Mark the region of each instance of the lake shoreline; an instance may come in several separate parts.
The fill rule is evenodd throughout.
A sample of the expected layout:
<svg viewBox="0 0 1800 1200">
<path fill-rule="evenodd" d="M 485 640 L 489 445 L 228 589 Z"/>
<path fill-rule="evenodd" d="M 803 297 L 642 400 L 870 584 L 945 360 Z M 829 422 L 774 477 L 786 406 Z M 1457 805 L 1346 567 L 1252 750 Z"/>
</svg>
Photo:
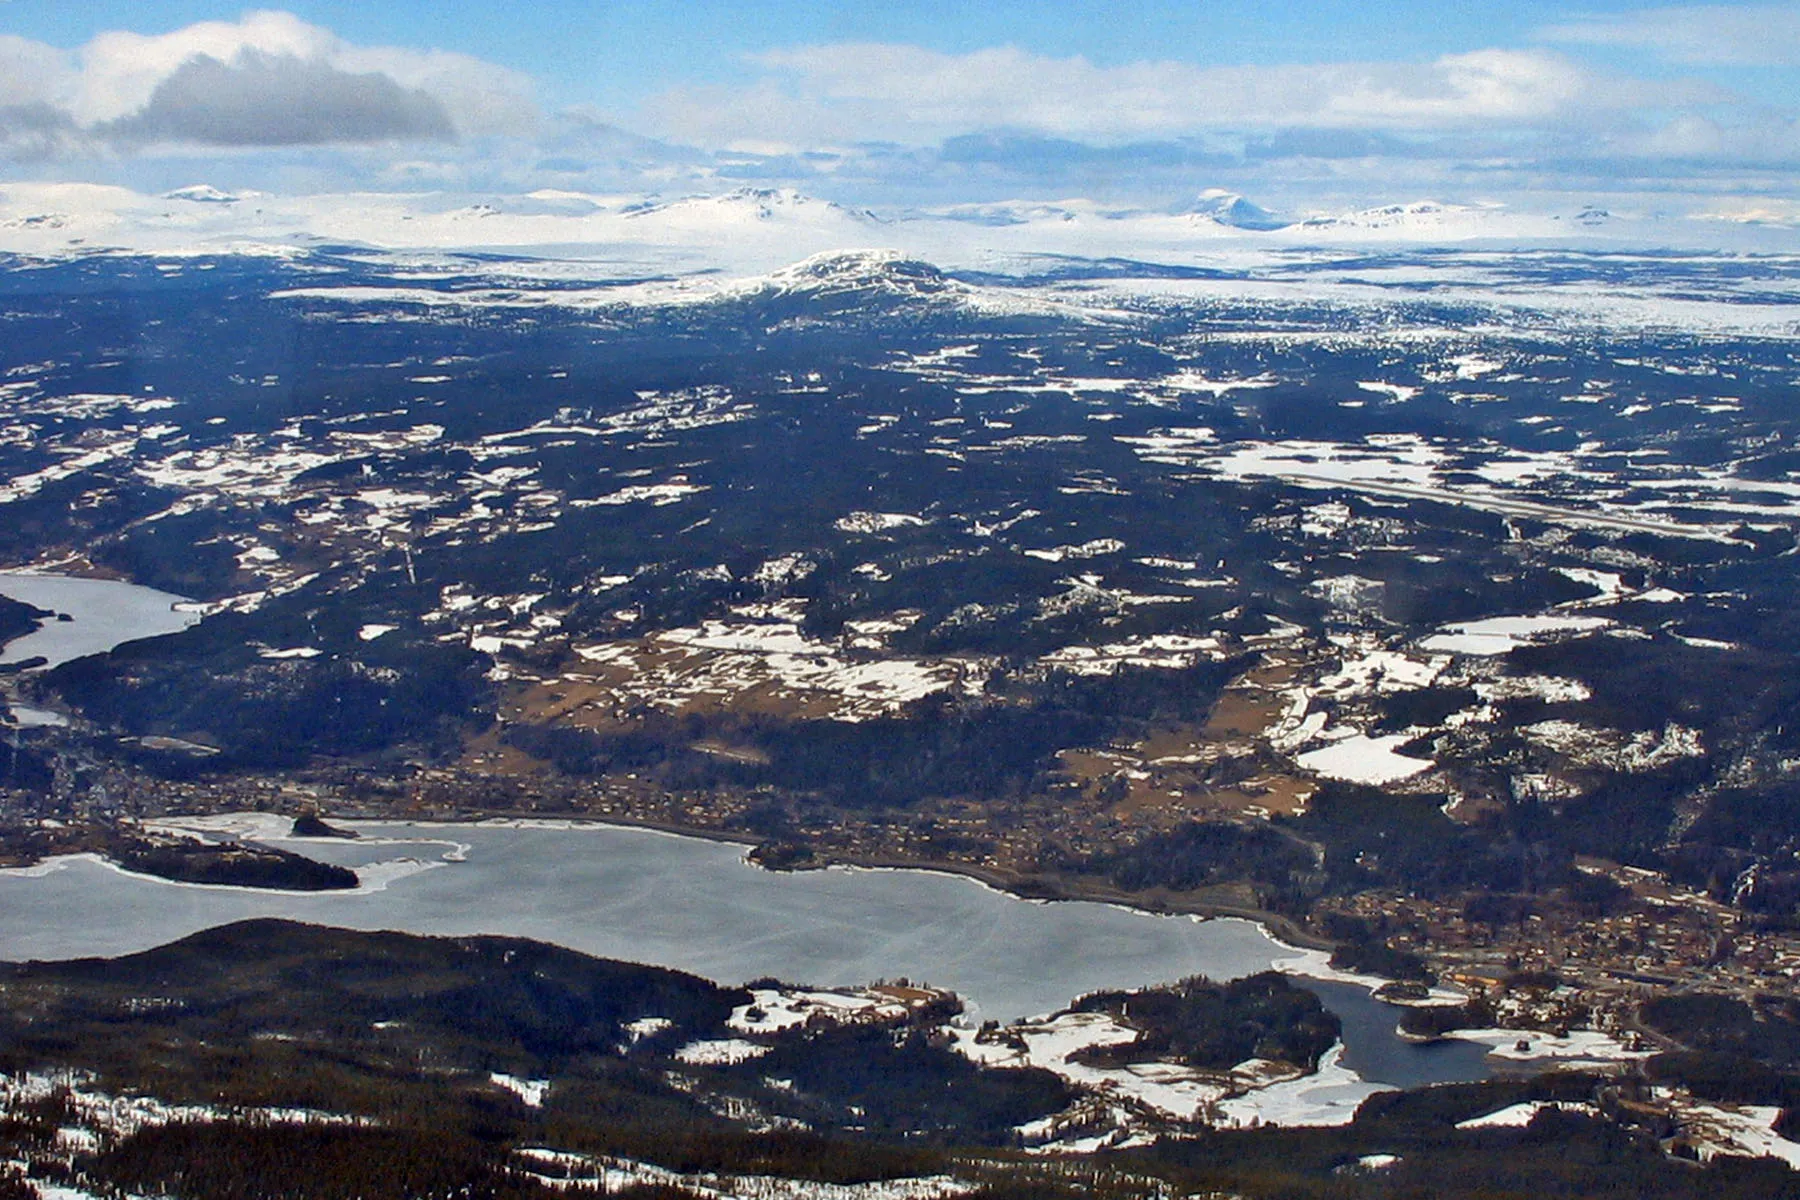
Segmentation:
<svg viewBox="0 0 1800 1200">
<path fill-rule="evenodd" d="M 1400 1087 L 1487 1077 L 1481 1056 L 1403 1045 L 1394 1038 L 1397 1010 L 1374 994 L 1384 981 L 1330 969 L 1323 950 L 1295 947 L 1268 924 L 1218 906 L 1131 905 L 1109 888 L 1059 905 L 1007 889 L 1002 874 L 892 861 L 834 862 L 829 869 L 776 873 L 747 860 L 755 840 L 737 831 L 685 829 L 679 823 L 576 819 L 535 814 L 465 813 L 452 820 L 407 819 L 367 808 L 333 815 L 362 835 L 355 839 L 292 838 L 293 817 L 261 809 L 149 821 L 170 837 L 187 830 L 204 841 L 266 841 L 375 878 L 354 890 L 304 893 L 174 882 L 80 855 L 0 874 L 0 905 L 20 916 L 0 959 L 119 958 L 242 918 L 274 916 L 337 928 L 402 930 L 426 936 L 504 935 L 531 938 L 599 957 L 671 967 L 723 982 L 770 977 L 834 989 L 903 974 L 964 996 L 973 1019 L 990 1016 L 1008 1023 L 1063 1011 L 1074 998 L 1096 990 L 1129 990 L 1196 976 L 1226 981 L 1274 970 L 1302 987 L 1334 986 L 1349 1064 L 1364 1080 Z M 403 865 L 409 884 L 390 891 L 385 867 Z"/>
<path fill-rule="evenodd" d="M 803 874 L 834 869 L 917 872 L 964 878 L 1014 900 L 1039 903 L 1098 903 L 1145 915 L 1241 919 L 1258 925 L 1273 941 L 1299 952 L 1332 953 L 1338 944 L 1302 929 L 1288 916 L 1250 907 L 1203 901 L 1166 893 L 1134 893 L 1060 875 L 1025 875 L 972 864 L 882 856 L 833 855 L 797 868 L 769 868 L 747 854 L 764 840 L 746 833 L 643 818 L 622 817 L 548 817 L 540 812 L 486 811 L 421 819 L 361 814 L 331 818 L 347 825 L 374 825 L 504 827 L 552 829 L 614 829 L 653 832 L 675 837 L 745 847 L 745 862 L 770 875 Z M 121 871 L 170 883 L 241 888 L 247 891 L 279 894 L 290 889 L 233 883 L 184 880 L 136 869 L 109 856 L 99 844 L 86 840 L 44 854 L 0 854 L 0 870 L 28 871 L 72 854 L 90 854 Z M 1387 981 L 1364 973 L 1338 972 L 1337 978 L 1374 988 Z M 234 815 L 229 813 L 170 815 L 151 820 L 177 824 L 184 819 Z M 268 834 L 253 834 L 244 839 L 254 842 L 271 840 Z M 309 838 L 284 836 L 274 840 L 308 842 Z"/>
<path fill-rule="evenodd" d="M 1240 918 L 1254 922 L 1279 941 L 1295 949 L 1331 953 L 1338 944 L 1308 931 L 1288 916 L 1249 906 L 1200 899 L 1160 889 L 1141 893 L 1125 891 L 1091 879 L 1057 873 L 1029 874 L 969 863 L 888 856 L 826 854 L 816 861 L 790 868 L 754 865 L 772 871 L 827 869 L 833 867 L 927 871 L 967 878 L 1022 900 L 1106 903 L 1149 914 Z M 19 601 L 61 615 L 72 607 L 79 612 L 74 624 L 94 621 L 97 614 L 83 602 L 99 588 L 115 606 L 124 596 L 138 600 L 137 622 L 150 618 L 150 629 L 123 631 L 126 641 L 142 636 L 161 636 L 184 629 L 199 619 L 181 610 L 186 598 L 114 578 L 82 559 L 0 569 L 0 596 L 10 580 Z M 674 835 L 755 847 L 764 841 L 748 834 L 683 823 L 620 815 L 551 817 L 535 812 L 481 810 L 434 818 L 436 823 L 453 824 L 500 820 L 564 821 L 661 831 Z M 0 647 L 0 663 L 17 660 L 28 642 L 34 649 L 48 629 L 41 627 Z M 45 661 L 38 671 L 100 648 L 82 641 L 66 648 L 46 647 L 58 656 Z M 30 866 L 47 855 L 0 856 L 14 866 Z M 10 709 L 11 693 L 0 695 L 0 703 Z M 362 819 L 394 819 L 383 814 L 370 814 Z"/>
<path fill-rule="evenodd" d="M 199 622 L 199 615 L 180 607 L 193 603 L 186 597 L 124 580 L 95 575 L 69 574 L 36 569 L 0 568 L 0 596 L 51 614 L 33 631 L 13 637 L 0 646 L 0 664 L 11 665 L 15 671 L 46 671 L 70 660 L 106 652 L 132 641 L 179 633 Z"/>
<path fill-rule="evenodd" d="M 967 863 L 894 857 L 831 854 L 799 868 L 770 868 L 748 860 L 769 874 L 795 874 L 835 868 L 917 871 L 967 878 L 1015 899 L 1038 902 L 1074 902 L 1107 904 L 1148 915 L 1238 918 L 1252 922 L 1266 929 L 1278 941 L 1295 949 L 1333 953 L 1340 944 L 1305 930 L 1287 915 L 1250 907 L 1199 900 L 1161 891 L 1136 893 L 1062 875 L 1028 875 Z M 646 818 L 612 815 L 602 817 L 550 816 L 534 811 L 485 810 L 475 813 L 419 819 L 383 817 L 336 817 L 342 821 L 395 821 L 419 825 L 473 825 L 514 822 L 542 827 L 589 826 L 644 830 L 713 842 L 754 848 L 767 840 L 748 833 Z"/>
</svg>

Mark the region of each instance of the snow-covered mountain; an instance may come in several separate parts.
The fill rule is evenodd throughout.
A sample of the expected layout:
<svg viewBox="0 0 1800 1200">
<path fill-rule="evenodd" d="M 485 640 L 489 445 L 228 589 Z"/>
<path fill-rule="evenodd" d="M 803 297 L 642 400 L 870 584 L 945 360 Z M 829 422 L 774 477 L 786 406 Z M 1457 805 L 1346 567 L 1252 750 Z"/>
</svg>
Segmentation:
<svg viewBox="0 0 1800 1200">
<path fill-rule="evenodd" d="M 223 190 L 209 184 L 201 183 L 175 189 L 164 194 L 164 199 L 183 200 L 201 203 L 211 203 L 230 204 L 240 202 L 244 196 Z"/>
<path fill-rule="evenodd" d="M 689 291 L 682 303 L 713 303 L 752 309 L 758 321 L 776 324 L 792 321 L 918 322 L 953 312 L 968 316 L 1011 319 L 1053 316 L 1065 320 L 1093 321 L 1101 315 L 1078 305 L 1070 305 L 1029 289 L 980 285 L 952 278 L 934 264 L 895 248 L 834 251 L 812 256 L 763 275 L 721 283 L 711 298 Z M 644 289 L 640 297 L 654 305 L 657 293 Z"/>
<path fill-rule="evenodd" d="M 946 278 L 941 270 L 930 263 L 905 256 L 901 251 L 890 249 L 833 251 L 816 255 L 772 273 L 757 290 L 779 295 L 804 295 L 816 297 L 878 293 L 909 297 L 939 296 L 956 291 L 961 286 Z"/>
<path fill-rule="evenodd" d="M 1220 188 L 1211 188 L 1202 192 L 1185 211 L 1192 217 L 1232 228 L 1253 231 L 1271 231 L 1287 227 L 1291 222 L 1250 201 L 1241 195 Z"/>
<path fill-rule="evenodd" d="M 1559 212 L 1526 212 L 1499 205 L 1419 201 L 1338 212 L 1320 211 L 1290 221 L 1235 193 L 1213 188 L 1178 210 L 1133 209 L 1081 199 L 1004 201 L 907 212 L 893 219 L 786 188 L 750 188 L 675 198 L 542 190 L 522 195 L 427 193 L 268 194 L 199 183 L 156 196 L 89 184 L 0 183 L 0 252 L 52 255 L 115 249 L 155 254 L 288 253 L 324 244 L 443 253 L 472 250 L 569 261 L 605 260 L 625 274 L 717 273 L 724 278 L 765 274 L 812 255 L 875 244 L 899 245 L 909 255 L 956 269 L 984 270 L 1026 257 L 1109 258 L 1193 266 L 1197 256 L 1208 259 L 1377 243 L 1413 247 L 1487 240 L 1509 244 L 1793 253 L 1800 249 L 1793 222 L 1762 213 L 1651 217 L 1574 203 Z"/>
<path fill-rule="evenodd" d="M 1139 210 L 1109 206 L 1082 199 L 1068 199 L 1052 202 L 1026 201 L 1006 201 L 956 205 L 913 215 L 908 219 L 919 222 L 947 221 L 979 226 L 997 227 L 1038 226 L 1133 219 L 1144 214 Z"/>
<path fill-rule="evenodd" d="M 623 215 L 633 220 L 692 227 L 711 227 L 774 223 L 811 225 L 836 224 L 860 227 L 880 225 L 880 219 L 870 212 L 849 209 L 834 202 L 819 199 L 790 188 L 758 188 L 744 187 L 719 195 L 687 197 L 669 202 L 655 202 L 629 207 Z"/>
<path fill-rule="evenodd" d="M 1001 310 L 1013 315 L 1024 310 L 1016 299 L 987 296 L 986 291 L 947 277 L 938 266 L 895 249 L 858 249 L 817 254 L 762 276 L 739 280 L 721 289 L 719 302 L 752 306 L 763 320 L 915 319 L 951 309 L 963 311 Z"/>
<path fill-rule="evenodd" d="M 1395 238 L 1442 236 L 1456 238 L 1513 232 L 1522 220 L 1533 220 L 1499 205 L 1462 205 L 1429 200 L 1386 205 L 1336 214 L 1316 215 L 1299 222 L 1296 227 L 1310 234 L 1331 233 L 1359 234 L 1376 233 Z"/>
</svg>

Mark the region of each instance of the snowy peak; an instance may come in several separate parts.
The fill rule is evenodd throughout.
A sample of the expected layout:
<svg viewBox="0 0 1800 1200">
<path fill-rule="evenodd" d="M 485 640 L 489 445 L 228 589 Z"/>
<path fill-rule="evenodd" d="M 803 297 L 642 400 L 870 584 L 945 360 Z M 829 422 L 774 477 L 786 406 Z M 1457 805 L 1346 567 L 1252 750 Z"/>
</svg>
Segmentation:
<svg viewBox="0 0 1800 1200">
<path fill-rule="evenodd" d="M 856 249 L 821 253 L 730 289 L 720 298 L 751 307 L 759 319 L 772 324 L 846 321 L 912 324 L 934 321 L 949 313 L 980 319 L 1044 321 L 1095 320 L 1094 314 L 1077 311 L 1066 304 L 1006 287 L 983 286 L 952 277 L 932 263 L 893 249 Z"/>
<path fill-rule="evenodd" d="M 916 214 L 913 221 L 945 221 L 969 225 L 995 227 L 1075 225 L 1084 222 L 1125 220 L 1142 214 L 1141 210 L 1112 206 L 1081 199 L 1067 199 L 1054 202 L 1030 201 L 1004 201 L 960 204 Z"/>
<path fill-rule="evenodd" d="M 598 198 L 587 193 L 557 189 L 538 189 L 525 195 L 514 203 L 520 211 L 533 215 L 576 217 L 586 217 L 605 210 L 606 204 Z"/>
<path fill-rule="evenodd" d="M 1214 188 L 1203 191 L 1186 211 L 1188 215 L 1224 226 L 1251 231 L 1268 231 L 1284 228 L 1292 223 L 1237 194 L 1221 189 Z"/>
<path fill-rule="evenodd" d="M 632 218 L 661 218 L 681 223 L 745 224 L 750 223 L 831 223 L 876 224 L 880 221 L 867 211 L 853 211 L 833 202 L 821 200 L 789 188 L 761 188 L 743 187 L 721 195 L 689 197 L 666 203 L 645 205 L 629 213 Z"/>
<path fill-rule="evenodd" d="M 1371 230 L 1397 233 L 1477 226 L 1502 211 L 1498 206 L 1482 207 L 1459 205 L 1424 200 L 1376 207 L 1338 215 L 1312 217 L 1301 223 L 1301 227 L 1310 230 Z"/>
<path fill-rule="evenodd" d="M 774 273 L 769 278 L 765 289 L 791 295 L 806 294 L 825 296 L 853 293 L 883 293 L 899 296 L 933 296 L 956 290 L 957 286 L 932 264 L 907 257 L 896 249 L 834 251 L 816 255 Z"/>
<path fill-rule="evenodd" d="M 1018 306 L 998 303 L 983 290 L 946 276 L 936 265 L 891 249 L 859 249 L 823 252 L 762 276 L 744 280 L 718 296 L 729 305 L 748 305 L 757 315 L 754 319 L 775 323 L 848 320 L 857 321 L 918 321 L 948 310 L 1008 313 Z"/>
<path fill-rule="evenodd" d="M 244 198 L 239 195 L 225 191 L 208 184 L 195 184 L 173 190 L 163 194 L 163 199 L 180 200 L 201 203 L 230 204 L 237 203 Z"/>
</svg>

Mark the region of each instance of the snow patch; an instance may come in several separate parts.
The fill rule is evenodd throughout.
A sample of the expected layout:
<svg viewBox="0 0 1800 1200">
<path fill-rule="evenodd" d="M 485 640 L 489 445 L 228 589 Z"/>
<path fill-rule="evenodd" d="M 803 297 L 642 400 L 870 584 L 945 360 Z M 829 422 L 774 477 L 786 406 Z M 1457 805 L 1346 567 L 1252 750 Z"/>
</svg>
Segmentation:
<svg viewBox="0 0 1800 1200">
<path fill-rule="evenodd" d="M 1431 769 L 1435 765 L 1432 761 L 1413 758 L 1397 753 L 1397 748 L 1413 740 L 1412 735 L 1402 733 L 1372 737 L 1361 733 L 1354 733 L 1326 746 L 1298 755 L 1295 761 L 1305 769 L 1328 778 L 1377 785 L 1395 782 Z"/>
<path fill-rule="evenodd" d="M 769 1046 L 740 1039 L 720 1039 L 691 1042 L 676 1051 L 675 1058 L 681 1062 L 693 1065 L 732 1065 L 761 1057 L 771 1050 Z"/>
<path fill-rule="evenodd" d="M 1507 1106 L 1490 1113 L 1458 1122 L 1455 1127 L 1460 1130 L 1499 1128 L 1522 1128 L 1530 1124 L 1539 1112 L 1549 1110 L 1579 1113 L 1585 1115 L 1597 1115 L 1598 1111 L 1592 1104 L 1581 1102 L 1551 1101 L 1538 1100 L 1523 1102 Z"/>
<path fill-rule="evenodd" d="M 1551 640 L 1560 635 L 1583 635 L 1609 627 L 1614 623 L 1606 618 L 1589 616 L 1539 615 L 1498 617 L 1450 624 L 1418 643 L 1425 650 L 1477 656 L 1494 656 L 1507 653 L 1518 646 Z"/>
<path fill-rule="evenodd" d="M 488 1076 L 491 1083 L 517 1096 L 527 1107 L 538 1108 L 542 1106 L 551 1086 L 551 1080 L 529 1080 L 496 1071 Z"/>
</svg>

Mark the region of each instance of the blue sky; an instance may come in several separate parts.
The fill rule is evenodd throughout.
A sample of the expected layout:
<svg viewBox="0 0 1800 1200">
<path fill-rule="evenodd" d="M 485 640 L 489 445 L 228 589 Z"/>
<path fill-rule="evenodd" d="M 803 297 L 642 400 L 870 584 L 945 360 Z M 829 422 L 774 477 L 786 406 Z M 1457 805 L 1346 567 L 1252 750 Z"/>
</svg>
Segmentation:
<svg viewBox="0 0 1800 1200">
<path fill-rule="evenodd" d="M 867 5 L 700 0 L 680 4 L 550 0 L 524 5 L 446 0 L 303 0 L 263 11 L 199 0 L 0 0 L 0 175 L 12 178 L 81 178 L 151 187 L 205 176 L 229 186 L 706 191 L 744 182 L 779 183 L 876 206 L 1077 195 L 1153 204 L 1215 183 L 1274 199 L 1559 198 L 1611 190 L 1640 195 L 1795 194 L 1800 154 L 1800 3 L 1680 6 L 1616 3 L 1273 3 L 1229 0 Z"/>
</svg>

